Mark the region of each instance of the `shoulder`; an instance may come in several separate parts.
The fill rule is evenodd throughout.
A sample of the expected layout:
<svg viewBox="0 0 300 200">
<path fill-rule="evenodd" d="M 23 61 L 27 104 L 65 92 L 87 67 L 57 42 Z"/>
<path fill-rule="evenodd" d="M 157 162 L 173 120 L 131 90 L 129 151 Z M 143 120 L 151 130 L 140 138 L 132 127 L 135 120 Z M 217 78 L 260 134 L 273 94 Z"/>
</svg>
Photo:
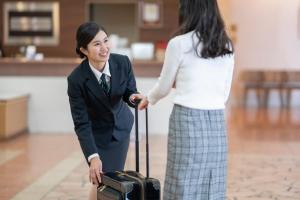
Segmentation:
<svg viewBox="0 0 300 200">
<path fill-rule="evenodd" d="M 170 39 L 168 43 L 168 47 L 166 48 L 173 49 L 172 51 L 178 52 L 182 52 L 188 49 L 192 46 L 192 43 L 193 31 L 189 32 L 188 33 L 176 36 Z"/>
<path fill-rule="evenodd" d="M 124 62 L 128 62 L 129 60 L 128 56 L 114 53 L 112 53 L 111 52 L 110 57 L 109 59 L 113 60 L 115 62 L 120 63 Z"/>
<path fill-rule="evenodd" d="M 235 55 L 234 54 L 234 53 L 230 54 L 227 54 L 221 57 L 221 58 L 225 59 L 229 62 L 234 62 Z"/>
<path fill-rule="evenodd" d="M 110 64 L 112 65 L 116 68 L 120 70 L 124 70 L 126 71 L 131 70 L 131 63 L 128 57 L 129 56 L 119 54 L 111 53 L 109 60 Z"/>
<path fill-rule="evenodd" d="M 194 36 L 194 31 L 193 31 L 180 35 L 178 35 L 172 38 L 169 42 L 169 44 L 177 44 L 179 45 L 180 43 L 184 43 L 188 41 L 192 42 L 190 41 L 192 41 L 193 34 Z"/>
<path fill-rule="evenodd" d="M 235 54 L 233 53 L 228 55 L 227 54 L 229 62 L 231 63 L 232 67 L 234 67 L 235 59 Z"/>
<path fill-rule="evenodd" d="M 183 39 L 179 36 L 174 36 L 176 37 L 171 38 L 168 43 L 168 47 L 170 48 L 171 47 L 176 47 L 180 45 L 180 41 Z"/>
<path fill-rule="evenodd" d="M 180 36 L 176 36 L 170 39 L 167 46 L 166 53 L 172 56 L 175 56 L 177 58 L 181 57 L 184 51 L 182 50 L 185 49 L 185 45 L 184 44 L 182 35 L 178 35 Z"/>
<path fill-rule="evenodd" d="M 75 81 L 76 79 L 76 83 L 80 78 L 81 80 L 82 75 L 82 71 L 84 70 L 82 70 L 87 61 L 88 60 L 84 60 L 77 66 L 76 67 L 68 76 L 67 79 L 70 81 Z"/>
</svg>

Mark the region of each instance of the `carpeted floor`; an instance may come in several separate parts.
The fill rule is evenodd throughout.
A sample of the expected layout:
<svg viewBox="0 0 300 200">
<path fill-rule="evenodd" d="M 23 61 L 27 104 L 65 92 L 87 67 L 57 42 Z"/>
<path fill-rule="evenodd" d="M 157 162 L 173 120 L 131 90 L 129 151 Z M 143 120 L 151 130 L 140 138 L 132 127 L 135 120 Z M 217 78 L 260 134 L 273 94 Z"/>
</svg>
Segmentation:
<svg viewBox="0 0 300 200">
<path fill-rule="evenodd" d="M 228 183 L 227 200 L 300 200 L 300 157 L 279 155 L 257 155 L 251 154 L 243 155 L 235 154 L 229 156 Z M 58 185 L 49 192 L 42 200 L 86 200 L 90 186 L 87 173 L 88 171 L 86 164 L 83 162 L 74 170 Z M 158 177 L 163 185 L 164 176 L 162 172 Z M 163 171 L 166 169 L 162 168 L 163 169 L 154 169 L 153 171 Z M 165 167 L 161 165 L 160 167 Z"/>
</svg>

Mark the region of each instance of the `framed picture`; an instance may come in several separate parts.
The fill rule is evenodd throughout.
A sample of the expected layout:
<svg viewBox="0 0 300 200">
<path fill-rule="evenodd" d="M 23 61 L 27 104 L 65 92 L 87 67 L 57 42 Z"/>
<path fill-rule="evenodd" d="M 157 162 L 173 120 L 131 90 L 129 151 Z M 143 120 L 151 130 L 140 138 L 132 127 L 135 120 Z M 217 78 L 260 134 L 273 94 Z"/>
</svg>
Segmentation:
<svg viewBox="0 0 300 200">
<path fill-rule="evenodd" d="M 161 0 L 156 0 L 158 1 L 143 1 L 139 2 L 139 26 L 142 28 L 161 28 L 163 25 L 163 4 Z"/>
<path fill-rule="evenodd" d="M 4 44 L 9 45 L 26 45 L 30 44 L 39 45 L 54 45 L 52 46 L 58 45 L 59 41 L 59 2 L 21 2 L 4 2 Z"/>
</svg>

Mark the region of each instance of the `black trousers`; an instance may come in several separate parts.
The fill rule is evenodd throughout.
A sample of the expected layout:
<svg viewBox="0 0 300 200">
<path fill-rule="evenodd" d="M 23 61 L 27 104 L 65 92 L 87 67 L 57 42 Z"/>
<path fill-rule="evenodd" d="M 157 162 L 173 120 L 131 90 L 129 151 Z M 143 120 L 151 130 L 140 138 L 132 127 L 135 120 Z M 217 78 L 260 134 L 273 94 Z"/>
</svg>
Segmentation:
<svg viewBox="0 0 300 200">
<path fill-rule="evenodd" d="M 130 137 L 127 138 L 121 141 L 117 141 L 113 137 L 112 142 L 109 146 L 104 148 L 98 147 L 98 151 L 100 158 L 102 162 L 102 170 L 103 172 L 114 171 L 120 171 L 124 170 L 124 167 L 127 155 L 130 139 Z"/>
</svg>

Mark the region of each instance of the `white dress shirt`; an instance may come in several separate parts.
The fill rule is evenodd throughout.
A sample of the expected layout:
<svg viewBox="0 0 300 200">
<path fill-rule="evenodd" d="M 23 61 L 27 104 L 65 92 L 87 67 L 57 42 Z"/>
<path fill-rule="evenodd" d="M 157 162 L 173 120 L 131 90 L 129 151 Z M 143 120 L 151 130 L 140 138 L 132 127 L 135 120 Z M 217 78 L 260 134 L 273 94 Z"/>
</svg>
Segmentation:
<svg viewBox="0 0 300 200">
<path fill-rule="evenodd" d="M 191 108 L 208 110 L 215 109 L 225 109 L 225 104 L 229 96 L 233 73 L 234 63 L 234 56 L 233 54 L 215 58 L 204 59 L 197 56 L 193 48 L 193 41 L 197 43 L 197 39 L 193 31 L 182 35 L 177 36 L 170 40 L 167 46 L 163 67 L 159 78 L 157 82 L 147 95 L 149 103 L 153 105 L 162 98 L 166 96 L 171 90 L 174 83 L 176 84 L 175 95 L 173 102 L 180 105 Z"/>
<path fill-rule="evenodd" d="M 106 82 L 107 80 L 109 84 L 111 76 L 111 75 L 109 67 L 109 62 L 106 62 L 106 63 L 102 72 L 101 72 L 95 68 L 89 61 L 89 65 L 92 71 L 96 77 L 96 78 L 99 82 L 101 79 L 100 79 L 102 75 L 103 72 L 106 76 L 105 76 L 106 78 Z"/>
</svg>

